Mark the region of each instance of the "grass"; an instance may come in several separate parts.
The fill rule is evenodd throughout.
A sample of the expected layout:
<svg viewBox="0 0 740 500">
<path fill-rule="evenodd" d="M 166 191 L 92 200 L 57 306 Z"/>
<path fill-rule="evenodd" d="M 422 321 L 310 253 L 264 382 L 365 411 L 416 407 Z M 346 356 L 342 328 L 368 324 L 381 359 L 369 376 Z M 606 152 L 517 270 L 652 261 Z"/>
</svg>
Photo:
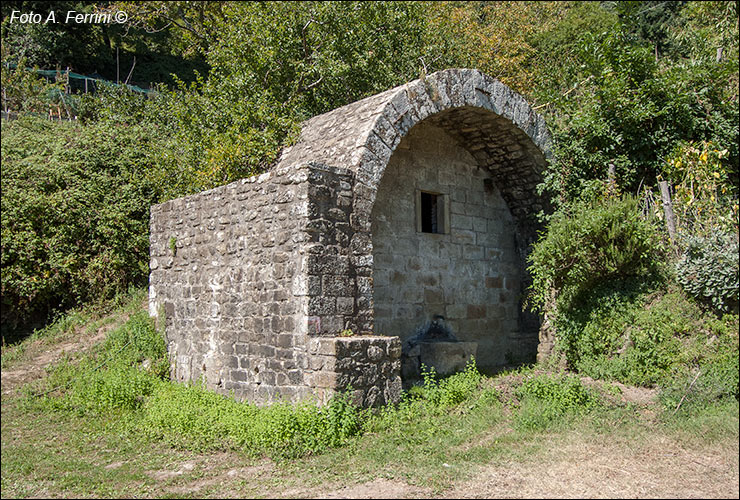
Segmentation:
<svg viewBox="0 0 740 500">
<path fill-rule="evenodd" d="M 99 336 L 98 329 L 107 330 L 107 342 L 87 351 L 92 358 L 135 338 L 145 338 L 147 331 L 138 315 L 144 295 L 133 293 L 108 317 L 77 311 L 82 319 L 73 327 L 57 325 L 4 352 L 2 408 L 2 497 L 275 497 L 326 496 L 333 491 L 345 496 L 390 497 L 444 495 L 573 496 L 658 496 L 696 490 L 709 497 L 737 495 L 738 405 L 736 398 L 688 406 L 686 411 L 675 412 L 656 401 L 649 403 L 625 401 L 621 390 L 612 383 L 584 384 L 576 377 L 531 367 L 493 377 L 483 377 L 471 370 L 440 382 L 432 380 L 398 406 L 373 415 L 361 414 L 362 429 L 348 434 L 335 446 L 297 449 L 297 453 L 271 453 L 269 445 L 261 449 L 243 442 L 210 442 L 213 431 L 207 423 L 199 427 L 205 446 L 187 434 L 187 425 L 170 434 L 161 426 L 158 432 L 145 432 L 153 414 L 173 418 L 173 413 L 150 413 L 158 405 L 169 412 L 180 411 L 192 402 L 186 389 L 158 379 L 165 391 L 157 389 L 140 404 L 87 405 L 103 392 L 68 388 L 47 399 L 29 395 L 84 369 L 85 355 L 57 365 L 23 392 L 8 389 L 5 372 L 35 361 L 35 356 L 69 342 L 74 333 L 84 339 Z M 323 417 L 284 408 L 277 422 L 316 425 Z M 205 397 L 209 407 L 234 412 L 236 423 L 248 421 L 235 402 Z M 146 351 L 141 345 L 125 359 L 136 366 Z M 602 477 L 606 471 L 620 482 L 588 479 Z M 205 415 L 203 407 L 193 406 L 194 414 Z M 76 408 L 66 407 L 63 401 L 75 401 Z M 115 329 L 105 325 L 123 324 Z"/>
<path fill-rule="evenodd" d="M 60 315 L 45 327 L 35 329 L 25 334 L 14 332 L 12 337 L 20 340 L 7 344 L 3 335 L 2 351 L 0 358 L 2 369 L 6 369 L 20 362 L 28 361 L 34 354 L 51 346 L 59 344 L 65 340 L 73 339 L 83 334 L 90 335 L 109 325 L 125 320 L 132 313 L 141 309 L 141 305 L 147 298 L 147 290 L 132 288 L 126 294 L 122 294 L 105 304 L 81 307 Z"/>
</svg>

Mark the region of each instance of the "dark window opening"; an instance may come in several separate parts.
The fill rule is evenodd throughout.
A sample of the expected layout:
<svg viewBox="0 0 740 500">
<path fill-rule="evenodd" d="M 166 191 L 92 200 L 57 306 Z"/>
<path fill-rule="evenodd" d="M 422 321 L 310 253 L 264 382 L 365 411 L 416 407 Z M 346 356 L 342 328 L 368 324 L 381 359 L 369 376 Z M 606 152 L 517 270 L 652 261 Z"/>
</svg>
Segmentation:
<svg viewBox="0 0 740 500">
<path fill-rule="evenodd" d="M 440 195 L 425 192 L 421 192 L 421 231 L 428 233 L 442 233 L 439 217 L 440 211 Z"/>
</svg>

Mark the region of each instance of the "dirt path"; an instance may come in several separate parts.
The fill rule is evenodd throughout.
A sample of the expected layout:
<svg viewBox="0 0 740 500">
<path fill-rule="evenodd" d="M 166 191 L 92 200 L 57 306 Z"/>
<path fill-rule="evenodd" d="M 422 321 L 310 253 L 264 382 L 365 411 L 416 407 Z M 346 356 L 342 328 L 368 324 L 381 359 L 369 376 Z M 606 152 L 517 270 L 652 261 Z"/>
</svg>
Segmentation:
<svg viewBox="0 0 740 500">
<path fill-rule="evenodd" d="M 738 498 L 738 444 L 728 450 L 718 447 L 706 449 L 699 452 L 683 448 L 680 444 L 657 437 L 634 448 L 629 442 L 604 443 L 579 441 L 576 436 L 571 444 L 548 451 L 544 462 L 533 464 L 512 463 L 499 466 L 483 466 L 472 480 L 464 482 L 444 494 L 444 498 L 635 498 Z"/>
<path fill-rule="evenodd" d="M 270 496 L 305 498 L 738 498 L 740 485 L 738 478 L 738 445 L 727 448 L 720 445 L 699 451 L 683 448 L 680 444 L 660 436 L 634 447 L 628 441 L 611 443 L 585 442 L 574 435 L 572 443 L 562 447 L 554 447 L 532 463 L 515 462 L 480 466 L 472 479 L 461 481 L 449 490 L 436 494 L 430 489 L 410 485 L 402 481 L 379 479 L 364 483 L 332 488 L 294 489 L 274 493 Z"/>
<path fill-rule="evenodd" d="M 45 376 L 47 367 L 61 360 L 64 356 L 87 351 L 104 340 L 108 332 L 128 320 L 130 314 L 123 314 L 117 321 L 105 325 L 93 332 L 87 332 L 82 328 L 76 328 L 73 333 L 64 335 L 70 340 L 64 340 L 49 346 L 45 345 L 43 339 L 37 340 L 26 346 L 22 361 L 14 362 L 11 369 L 3 369 L 1 373 L 2 389 L 3 394 L 11 394 L 22 386 Z"/>
</svg>

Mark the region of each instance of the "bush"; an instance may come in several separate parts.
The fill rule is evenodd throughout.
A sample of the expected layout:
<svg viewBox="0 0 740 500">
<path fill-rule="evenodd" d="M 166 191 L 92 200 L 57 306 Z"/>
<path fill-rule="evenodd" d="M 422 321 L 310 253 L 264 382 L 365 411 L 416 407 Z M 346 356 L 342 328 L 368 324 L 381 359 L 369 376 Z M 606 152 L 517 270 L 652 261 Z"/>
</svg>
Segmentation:
<svg viewBox="0 0 740 500">
<path fill-rule="evenodd" d="M 738 274 L 739 270 L 737 234 L 717 232 L 709 237 L 693 236 L 688 236 L 685 241 L 685 250 L 681 259 L 676 265 L 676 280 L 688 294 L 697 299 L 709 304 L 718 311 L 727 312 L 738 309 L 739 285 Z"/>
<path fill-rule="evenodd" d="M 551 219 L 546 235 L 535 244 L 528 260 L 530 265 L 528 269 L 533 278 L 530 297 L 534 308 L 545 309 L 552 291 L 556 292 L 558 309 L 573 307 L 583 294 L 599 284 L 655 273 L 661 249 L 659 233 L 651 223 L 642 217 L 636 200 L 628 196 L 623 199 L 611 199 L 601 202 L 579 201 L 558 211 Z"/>
<path fill-rule="evenodd" d="M 643 281 L 636 279 L 628 282 L 605 284 L 594 289 L 588 299 L 576 308 L 559 312 L 556 324 L 559 346 L 564 352 L 570 367 L 583 374 L 599 379 L 616 380 L 626 384 L 641 386 L 670 385 L 675 378 L 682 380 L 687 377 L 686 373 L 699 366 L 715 363 L 718 345 L 728 345 L 736 335 L 738 316 L 729 314 L 720 319 L 698 306 L 675 284 Z M 733 353 L 737 358 L 737 347 Z"/>
<path fill-rule="evenodd" d="M 588 301 L 582 304 L 577 309 L 562 313 L 557 322 L 559 340 L 566 353 L 569 364 L 580 372 L 595 378 L 620 381 L 631 385 L 648 386 L 661 382 L 670 374 L 682 349 L 679 338 L 688 335 L 694 325 L 690 313 L 699 314 L 680 294 L 651 293 L 649 285 L 636 280 L 630 283 L 605 285 L 594 290 Z"/>
<path fill-rule="evenodd" d="M 547 120 L 553 131 L 554 162 L 544 171 L 545 187 L 556 196 L 554 202 L 569 202 L 578 198 L 589 180 L 603 179 L 610 163 L 615 165 L 617 183 L 626 192 L 638 192 L 641 186 L 655 186 L 666 160 L 681 143 L 711 141 L 718 150 L 725 150 L 729 176 L 737 183 L 738 147 L 737 62 L 729 58 L 723 61 L 707 58 L 687 60 L 682 57 L 657 59 L 657 40 L 648 41 L 636 39 L 622 17 L 620 22 L 592 31 L 590 25 L 578 30 L 569 47 L 558 60 L 565 68 L 557 73 L 570 76 L 568 83 L 544 73 L 543 83 L 533 93 L 554 103 L 557 109 Z M 710 24 L 726 22 L 720 9 L 710 8 L 714 13 L 702 17 L 708 32 L 717 31 Z M 737 51 L 737 36 L 733 35 L 734 43 L 726 48 Z M 684 35 L 699 38 L 693 30 L 687 30 Z M 556 32 L 569 24 L 557 24 Z"/>
<path fill-rule="evenodd" d="M 27 117 L 2 124 L 2 329 L 18 327 L 35 319 L 45 319 L 55 311 L 91 301 L 102 301 L 128 289 L 130 285 L 144 285 L 148 275 L 148 239 L 149 207 L 158 195 L 145 176 L 149 160 L 147 145 L 153 133 L 147 124 L 113 127 L 103 123 L 87 126 L 71 123 L 53 123 L 45 120 Z"/>
</svg>

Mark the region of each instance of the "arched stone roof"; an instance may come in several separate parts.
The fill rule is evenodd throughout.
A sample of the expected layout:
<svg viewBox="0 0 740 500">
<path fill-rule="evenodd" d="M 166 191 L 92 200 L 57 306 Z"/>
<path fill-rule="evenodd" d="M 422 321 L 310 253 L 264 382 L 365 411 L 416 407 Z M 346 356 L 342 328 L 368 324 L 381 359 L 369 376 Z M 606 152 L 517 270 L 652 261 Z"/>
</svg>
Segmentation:
<svg viewBox="0 0 740 500">
<path fill-rule="evenodd" d="M 502 195 L 520 226 L 530 226 L 529 217 L 543 208 L 544 203 L 534 190 L 541 179 L 541 172 L 550 153 L 550 135 L 543 118 L 531 108 L 524 98 L 500 82 L 474 69 L 451 69 L 441 71 L 315 117 L 303 122 L 301 134 L 297 143 L 283 152 L 278 167 L 287 167 L 294 164 L 316 162 L 353 171 L 356 180 L 354 210 L 356 230 L 369 231 L 370 215 L 379 183 L 391 155 L 401 140 L 412 127 L 424 120 L 429 120 L 449 133 L 478 160 L 479 164 L 490 170 Z"/>
</svg>

